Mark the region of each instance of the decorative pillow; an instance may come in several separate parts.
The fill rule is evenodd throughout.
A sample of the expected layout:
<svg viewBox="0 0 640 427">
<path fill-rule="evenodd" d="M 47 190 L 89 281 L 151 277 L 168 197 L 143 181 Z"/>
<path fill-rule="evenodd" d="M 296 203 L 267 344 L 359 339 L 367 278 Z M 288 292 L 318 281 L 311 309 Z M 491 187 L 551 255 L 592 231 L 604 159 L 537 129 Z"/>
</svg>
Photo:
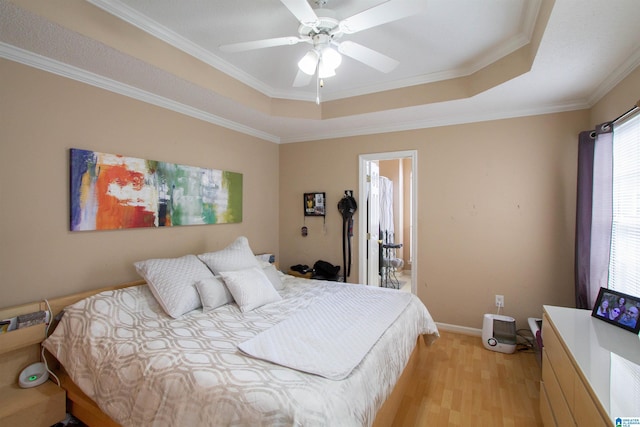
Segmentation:
<svg viewBox="0 0 640 427">
<path fill-rule="evenodd" d="M 161 259 L 151 259 L 134 263 L 136 270 L 146 281 L 153 294 L 168 315 L 175 318 L 202 306 L 200 298 L 195 286 L 198 281 L 213 277 L 211 271 L 194 255 L 187 255 L 179 258 Z"/>
<path fill-rule="evenodd" d="M 262 264 L 263 263 L 271 263 L 275 262 L 275 255 L 267 253 L 265 253 L 261 254 L 255 255 L 256 259 Z"/>
<path fill-rule="evenodd" d="M 214 252 L 206 253 L 198 255 L 198 258 L 205 263 L 214 274 L 218 274 L 223 271 L 233 271 L 260 266 L 249 245 L 248 240 L 245 236 L 240 236 L 232 243 L 224 249 Z"/>
<path fill-rule="evenodd" d="M 276 290 L 282 290 L 284 286 L 279 273 L 275 266 L 271 264 L 262 267 L 262 269 L 268 279 Z"/>
<path fill-rule="evenodd" d="M 220 273 L 234 299 L 242 312 L 246 312 L 262 306 L 268 303 L 278 301 L 282 299 L 273 286 L 263 271 L 258 267 L 253 267 L 248 269 L 223 272 Z"/>
<path fill-rule="evenodd" d="M 196 283 L 196 287 L 199 294 L 203 309 L 206 312 L 227 304 L 233 302 L 233 297 L 223 282 L 216 277 L 212 277 L 201 280 Z"/>
</svg>

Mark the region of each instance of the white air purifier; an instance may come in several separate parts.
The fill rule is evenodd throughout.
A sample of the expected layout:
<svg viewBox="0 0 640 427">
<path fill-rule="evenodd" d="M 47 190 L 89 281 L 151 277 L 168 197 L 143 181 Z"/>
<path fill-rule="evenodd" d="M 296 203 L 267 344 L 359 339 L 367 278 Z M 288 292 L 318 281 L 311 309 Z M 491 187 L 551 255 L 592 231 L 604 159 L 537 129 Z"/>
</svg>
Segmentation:
<svg viewBox="0 0 640 427">
<path fill-rule="evenodd" d="M 483 322 L 482 337 L 484 347 L 490 350 L 509 354 L 515 352 L 516 346 L 516 327 L 514 318 L 507 316 L 495 314 L 485 314 Z"/>
</svg>

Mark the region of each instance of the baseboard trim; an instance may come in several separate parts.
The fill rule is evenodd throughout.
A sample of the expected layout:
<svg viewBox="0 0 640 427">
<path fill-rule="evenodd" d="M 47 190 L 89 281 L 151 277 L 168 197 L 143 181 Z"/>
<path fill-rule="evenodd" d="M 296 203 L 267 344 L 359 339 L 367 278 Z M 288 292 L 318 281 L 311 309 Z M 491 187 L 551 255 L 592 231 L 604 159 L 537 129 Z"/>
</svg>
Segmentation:
<svg viewBox="0 0 640 427">
<path fill-rule="evenodd" d="M 436 324 L 440 330 L 445 331 L 458 333 L 468 335 L 482 337 L 482 330 L 480 329 L 467 327 L 456 325 L 436 322 Z"/>
</svg>

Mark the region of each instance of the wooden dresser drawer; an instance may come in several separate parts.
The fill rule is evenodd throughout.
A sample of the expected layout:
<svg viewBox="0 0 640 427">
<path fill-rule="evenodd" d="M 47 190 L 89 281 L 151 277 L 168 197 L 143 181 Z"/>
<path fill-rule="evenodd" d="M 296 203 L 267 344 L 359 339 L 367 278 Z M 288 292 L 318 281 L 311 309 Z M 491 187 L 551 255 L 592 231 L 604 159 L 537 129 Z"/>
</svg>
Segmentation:
<svg viewBox="0 0 640 427">
<path fill-rule="evenodd" d="M 572 406 L 574 399 L 574 379 L 576 375 L 573 365 L 570 359 L 555 332 L 549 323 L 543 321 L 543 331 L 542 329 L 544 348 L 547 354 L 548 359 L 567 402 Z"/>
<path fill-rule="evenodd" d="M 591 397 L 581 379 L 576 374 L 574 392 L 575 392 L 573 410 L 576 424 L 582 427 L 599 427 L 609 425 L 601 415 L 595 403 Z"/>
<path fill-rule="evenodd" d="M 554 371 L 551 366 L 551 364 L 545 347 L 543 350 L 542 373 L 542 380 L 545 386 L 545 390 L 552 409 L 551 411 L 555 420 L 556 425 L 561 426 L 574 426 L 575 424 L 570 407 L 571 403 L 566 400 Z M 574 370 L 571 366 L 570 370 Z"/>
<path fill-rule="evenodd" d="M 545 389 L 545 385 L 544 381 L 540 381 L 540 410 L 542 422 L 544 427 L 553 427 L 557 426 L 552 411 L 548 397 Z"/>
</svg>

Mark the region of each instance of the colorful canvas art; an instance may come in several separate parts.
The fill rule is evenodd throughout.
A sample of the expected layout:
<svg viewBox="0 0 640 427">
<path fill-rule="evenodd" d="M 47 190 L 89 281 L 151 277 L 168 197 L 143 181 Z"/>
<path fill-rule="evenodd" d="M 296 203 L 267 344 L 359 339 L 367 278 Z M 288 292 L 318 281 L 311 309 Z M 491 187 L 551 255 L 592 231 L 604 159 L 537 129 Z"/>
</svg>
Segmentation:
<svg viewBox="0 0 640 427">
<path fill-rule="evenodd" d="M 239 173 L 154 161 L 71 148 L 70 166 L 71 170 L 71 231 L 104 230 L 144 227 L 158 227 L 205 224 L 237 223 L 242 221 L 242 199 L 243 175 Z"/>
</svg>

